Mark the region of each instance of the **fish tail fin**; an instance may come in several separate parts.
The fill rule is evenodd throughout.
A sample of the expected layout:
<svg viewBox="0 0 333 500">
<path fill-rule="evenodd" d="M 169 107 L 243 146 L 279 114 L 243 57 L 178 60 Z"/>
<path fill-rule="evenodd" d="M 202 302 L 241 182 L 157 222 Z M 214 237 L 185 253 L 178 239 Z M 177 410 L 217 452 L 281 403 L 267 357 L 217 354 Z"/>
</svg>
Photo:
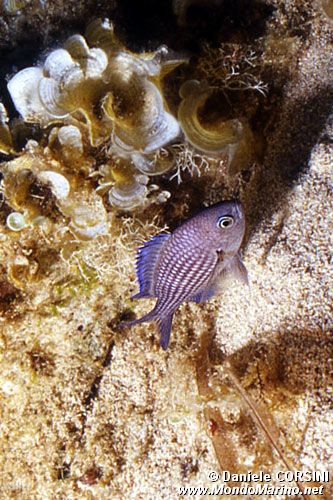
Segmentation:
<svg viewBox="0 0 333 500">
<path fill-rule="evenodd" d="M 168 346 L 171 332 L 172 323 L 173 317 L 173 313 L 162 317 L 159 317 L 157 320 L 160 336 L 160 344 L 163 349 L 166 350 Z"/>
</svg>

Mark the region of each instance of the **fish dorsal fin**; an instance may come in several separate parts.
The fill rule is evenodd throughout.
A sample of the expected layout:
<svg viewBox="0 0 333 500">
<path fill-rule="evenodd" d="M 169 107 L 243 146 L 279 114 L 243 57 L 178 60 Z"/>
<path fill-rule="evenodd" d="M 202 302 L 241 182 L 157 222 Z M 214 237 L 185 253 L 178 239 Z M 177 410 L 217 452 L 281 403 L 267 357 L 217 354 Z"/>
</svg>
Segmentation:
<svg viewBox="0 0 333 500">
<path fill-rule="evenodd" d="M 170 238 L 170 234 L 161 234 L 154 237 L 150 240 L 144 243 L 144 245 L 138 249 L 136 268 L 137 276 L 140 288 L 140 292 L 131 298 L 135 298 L 154 297 L 153 282 L 154 274 L 161 250 L 165 242 Z"/>
</svg>

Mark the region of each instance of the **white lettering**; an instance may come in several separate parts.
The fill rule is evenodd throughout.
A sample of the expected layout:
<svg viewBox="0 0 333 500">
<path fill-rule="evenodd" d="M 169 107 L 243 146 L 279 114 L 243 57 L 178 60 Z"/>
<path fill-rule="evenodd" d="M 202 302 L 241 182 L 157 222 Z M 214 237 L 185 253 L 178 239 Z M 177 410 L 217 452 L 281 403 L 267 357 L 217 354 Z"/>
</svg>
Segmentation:
<svg viewBox="0 0 333 500">
<path fill-rule="evenodd" d="M 222 471 L 221 481 L 226 482 L 230 481 L 231 475 L 229 471 Z"/>
<path fill-rule="evenodd" d="M 285 480 L 289 482 L 292 482 L 294 479 L 294 473 L 291 471 L 286 471 L 284 474 Z"/>
<path fill-rule="evenodd" d="M 281 482 L 284 481 L 284 474 L 286 474 L 282 471 L 278 471 L 276 474 L 276 479 Z"/>
<path fill-rule="evenodd" d="M 329 471 L 316 471 L 312 473 L 312 479 L 313 481 L 322 482 L 329 482 Z"/>
</svg>

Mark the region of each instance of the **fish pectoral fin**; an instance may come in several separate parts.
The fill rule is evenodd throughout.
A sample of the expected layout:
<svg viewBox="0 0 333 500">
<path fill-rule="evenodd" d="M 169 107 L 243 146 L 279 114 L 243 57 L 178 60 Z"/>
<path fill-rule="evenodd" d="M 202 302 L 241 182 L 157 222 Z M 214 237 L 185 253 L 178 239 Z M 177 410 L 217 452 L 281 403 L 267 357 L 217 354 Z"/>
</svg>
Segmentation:
<svg viewBox="0 0 333 500">
<path fill-rule="evenodd" d="M 231 261 L 229 265 L 228 264 L 227 272 L 231 274 L 231 276 L 242 283 L 246 285 L 249 285 L 248 273 L 239 255 L 235 255 L 235 256 Z"/>
<path fill-rule="evenodd" d="M 158 319 L 157 322 L 160 335 L 160 345 L 165 351 L 168 347 L 169 342 L 170 338 L 172 323 L 173 318 L 173 314 L 169 314 Z"/>
<path fill-rule="evenodd" d="M 189 297 L 187 300 L 192 302 L 199 303 L 204 302 L 208 300 L 213 297 L 216 293 L 216 289 L 213 283 L 208 286 L 202 290 L 197 292 Z"/>
<path fill-rule="evenodd" d="M 231 279 L 235 279 L 241 282 L 246 285 L 249 285 L 248 274 L 246 269 L 238 254 L 232 258 L 232 259 L 226 268 L 216 272 L 210 280 L 206 287 L 197 292 L 189 297 L 187 300 L 198 303 L 206 301 L 212 298 L 213 296 L 221 294 L 227 287 Z"/>
</svg>

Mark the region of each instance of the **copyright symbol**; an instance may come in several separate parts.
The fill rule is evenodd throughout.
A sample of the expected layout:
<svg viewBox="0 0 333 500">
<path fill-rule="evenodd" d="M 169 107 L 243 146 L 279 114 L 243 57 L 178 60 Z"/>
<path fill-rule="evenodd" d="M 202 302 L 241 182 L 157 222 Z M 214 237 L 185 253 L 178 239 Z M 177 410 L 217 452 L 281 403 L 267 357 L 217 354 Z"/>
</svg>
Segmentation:
<svg viewBox="0 0 333 500">
<path fill-rule="evenodd" d="M 212 481 L 213 482 L 215 482 L 219 480 L 219 474 L 215 471 L 211 471 L 208 475 L 208 479 Z"/>
</svg>

